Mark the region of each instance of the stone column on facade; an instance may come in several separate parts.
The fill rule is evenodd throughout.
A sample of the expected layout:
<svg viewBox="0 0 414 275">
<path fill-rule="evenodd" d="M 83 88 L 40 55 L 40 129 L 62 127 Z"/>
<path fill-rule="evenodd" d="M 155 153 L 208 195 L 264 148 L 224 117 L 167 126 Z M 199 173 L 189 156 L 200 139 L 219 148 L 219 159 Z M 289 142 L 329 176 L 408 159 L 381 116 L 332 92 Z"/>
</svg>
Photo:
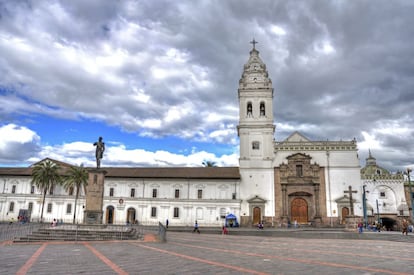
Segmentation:
<svg viewBox="0 0 414 275">
<path fill-rule="evenodd" d="M 319 185 L 318 183 L 314 183 L 314 187 L 315 201 L 315 222 L 317 223 L 321 223 L 320 207 L 319 190 Z"/>
<path fill-rule="evenodd" d="M 105 170 L 97 169 L 88 170 L 89 174 L 86 195 L 86 204 L 84 214 L 84 224 L 103 224 L 103 210 L 104 180 L 106 172 Z"/>
<path fill-rule="evenodd" d="M 288 218 L 287 207 L 288 209 L 287 202 L 287 185 L 285 184 L 281 184 L 282 188 L 282 218 L 283 222 L 287 222 Z"/>
</svg>

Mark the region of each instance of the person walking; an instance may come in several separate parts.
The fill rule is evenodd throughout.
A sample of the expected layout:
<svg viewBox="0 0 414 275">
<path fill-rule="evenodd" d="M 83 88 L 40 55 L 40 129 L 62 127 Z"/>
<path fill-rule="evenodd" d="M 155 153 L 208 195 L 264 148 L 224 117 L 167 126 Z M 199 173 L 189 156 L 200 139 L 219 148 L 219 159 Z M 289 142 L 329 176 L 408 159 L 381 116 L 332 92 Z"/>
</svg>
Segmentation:
<svg viewBox="0 0 414 275">
<path fill-rule="evenodd" d="M 195 221 L 193 232 L 193 233 L 196 232 L 200 234 L 199 227 L 197 221 Z"/>
<path fill-rule="evenodd" d="M 405 232 L 405 235 L 408 235 L 408 221 L 405 219 L 403 219 L 402 226 L 402 232 L 403 236 Z"/>
<path fill-rule="evenodd" d="M 358 227 L 358 231 L 360 235 L 363 231 L 363 223 L 360 221 L 357 226 Z"/>
</svg>

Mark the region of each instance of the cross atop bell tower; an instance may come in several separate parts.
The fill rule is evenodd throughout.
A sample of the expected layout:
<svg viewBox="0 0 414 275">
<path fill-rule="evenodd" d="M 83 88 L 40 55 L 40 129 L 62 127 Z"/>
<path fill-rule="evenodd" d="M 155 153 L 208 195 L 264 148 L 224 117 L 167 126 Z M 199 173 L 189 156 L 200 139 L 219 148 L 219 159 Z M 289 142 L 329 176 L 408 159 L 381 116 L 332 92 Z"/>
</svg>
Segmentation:
<svg viewBox="0 0 414 275">
<path fill-rule="evenodd" d="M 257 43 L 259 42 L 255 41 L 254 37 L 253 40 L 249 43 L 253 44 L 253 49 L 255 49 L 255 44 L 259 44 Z"/>
</svg>

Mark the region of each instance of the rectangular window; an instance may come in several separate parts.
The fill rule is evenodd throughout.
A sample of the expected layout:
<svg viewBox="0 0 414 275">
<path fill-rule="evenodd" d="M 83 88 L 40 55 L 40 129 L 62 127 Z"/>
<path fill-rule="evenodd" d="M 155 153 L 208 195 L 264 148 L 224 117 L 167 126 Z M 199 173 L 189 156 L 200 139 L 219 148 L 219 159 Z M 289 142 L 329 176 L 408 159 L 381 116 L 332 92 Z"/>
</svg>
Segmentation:
<svg viewBox="0 0 414 275">
<path fill-rule="evenodd" d="M 224 208 L 220 208 L 220 217 L 224 219 L 226 216 L 226 209 Z"/>
<path fill-rule="evenodd" d="M 114 196 L 114 188 L 110 188 L 109 192 L 109 196 L 112 197 Z"/>
<path fill-rule="evenodd" d="M 52 203 L 49 203 L 47 206 L 47 213 L 51 213 L 52 211 Z"/>
<path fill-rule="evenodd" d="M 152 207 L 151 210 L 151 217 L 156 217 L 157 215 L 157 208 L 156 207 Z"/>
<path fill-rule="evenodd" d="M 385 192 L 380 192 L 380 197 L 385 197 Z"/>
<path fill-rule="evenodd" d="M 28 210 L 29 214 L 32 212 L 33 208 L 33 202 L 29 202 L 28 206 Z"/>
<path fill-rule="evenodd" d="M 53 185 L 50 187 L 49 194 L 52 195 L 53 195 L 54 190 L 54 186 Z"/>
<path fill-rule="evenodd" d="M 157 189 L 153 189 L 152 192 L 152 196 L 153 198 L 157 198 Z"/>
<path fill-rule="evenodd" d="M 174 218 L 179 218 L 179 209 L 180 208 L 176 207 L 174 209 Z"/>
<path fill-rule="evenodd" d="M 135 188 L 131 188 L 130 194 L 130 198 L 131 196 L 132 198 L 135 197 Z"/>
<path fill-rule="evenodd" d="M 10 202 L 9 207 L 9 212 L 14 212 L 14 202 Z"/>
<path fill-rule="evenodd" d="M 66 214 L 71 214 L 72 208 L 72 204 L 67 204 L 66 210 Z"/>
<path fill-rule="evenodd" d="M 303 175 L 303 169 L 302 165 L 296 165 L 296 176 L 298 177 L 302 177 Z"/>
<path fill-rule="evenodd" d="M 70 187 L 69 190 L 68 194 L 69 192 L 69 196 L 72 196 L 74 192 L 74 188 L 72 187 Z"/>
<path fill-rule="evenodd" d="M 235 200 L 236 198 L 236 193 L 232 193 L 232 199 Z"/>
<path fill-rule="evenodd" d="M 11 193 L 14 193 L 12 194 L 16 193 L 16 185 L 14 185 L 13 184 Z"/>
<path fill-rule="evenodd" d="M 202 199 L 202 195 L 203 191 L 202 193 L 203 190 L 199 189 L 197 193 L 197 197 L 198 199 Z"/>
<path fill-rule="evenodd" d="M 256 141 L 253 141 L 252 144 L 252 149 L 255 150 L 259 150 L 260 148 L 260 142 Z"/>
<path fill-rule="evenodd" d="M 34 194 L 35 190 L 35 186 L 33 185 L 32 184 L 30 191 L 31 194 Z"/>
<path fill-rule="evenodd" d="M 175 198 L 179 198 L 180 196 L 180 190 L 179 189 L 175 189 Z"/>
</svg>

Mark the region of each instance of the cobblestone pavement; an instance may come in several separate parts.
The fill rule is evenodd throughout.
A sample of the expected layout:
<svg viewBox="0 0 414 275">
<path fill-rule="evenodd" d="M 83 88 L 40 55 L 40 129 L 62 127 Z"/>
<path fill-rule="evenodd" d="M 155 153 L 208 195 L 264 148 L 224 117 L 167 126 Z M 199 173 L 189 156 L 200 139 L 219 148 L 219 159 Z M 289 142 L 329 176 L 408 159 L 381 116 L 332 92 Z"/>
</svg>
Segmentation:
<svg viewBox="0 0 414 275">
<path fill-rule="evenodd" d="M 315 239 L 297 238 L 203 234 L 183 232 L 168 232 L 166 243 L 138 241 L 86 242 L 71 243 L 67 242 L 47 242 L 31 244 L 15 244 L 8 242 L 0 242 L 0 274 L 191 274 L 396 274 L 414 274 L 414 254 L 413 243 L 378 240 L 332 239 Z"/>
</svg>

